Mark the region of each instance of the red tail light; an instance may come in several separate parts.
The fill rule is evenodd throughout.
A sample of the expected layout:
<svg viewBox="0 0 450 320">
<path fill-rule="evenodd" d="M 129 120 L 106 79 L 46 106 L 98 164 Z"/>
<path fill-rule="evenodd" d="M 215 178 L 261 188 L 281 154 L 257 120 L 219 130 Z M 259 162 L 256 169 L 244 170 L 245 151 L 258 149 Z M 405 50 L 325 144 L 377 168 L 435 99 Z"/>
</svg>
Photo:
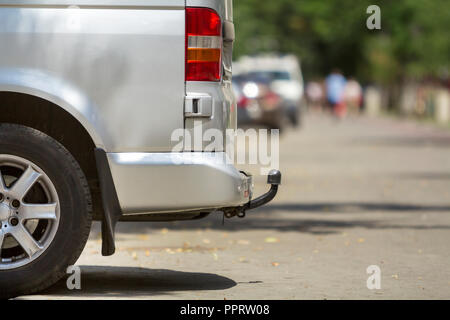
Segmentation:
<svg viewBox="0 0 450 320">
<path fill-rule="evenodd" d="M 186 8 L 186 81 L 220 81 L 221 77 L 222 34 L 222 24 L 219 16 L 214 10 L 206 8 Z"/>
</svg>

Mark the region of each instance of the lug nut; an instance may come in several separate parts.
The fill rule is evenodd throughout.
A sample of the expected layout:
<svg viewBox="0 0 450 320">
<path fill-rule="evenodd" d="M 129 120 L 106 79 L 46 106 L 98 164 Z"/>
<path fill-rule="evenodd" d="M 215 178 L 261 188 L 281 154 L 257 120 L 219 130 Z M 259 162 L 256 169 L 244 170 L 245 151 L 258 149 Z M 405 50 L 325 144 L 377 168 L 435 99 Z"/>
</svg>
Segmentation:
<svg viewBox="0 0 450 320">
<path fill-rule="evenodd" d="M 13 226 L 17 226 L 19 224 L 19 220 L 17 218 L 13 218 L 10 220 L 10 224 Z"/>
<path fill-rule="evenodd" d="M 18 208 L 20 207 L 20 201 L 18 200 L 13 200 L 12 202 L 12 206 L 17 209 Z"/>
</svg>

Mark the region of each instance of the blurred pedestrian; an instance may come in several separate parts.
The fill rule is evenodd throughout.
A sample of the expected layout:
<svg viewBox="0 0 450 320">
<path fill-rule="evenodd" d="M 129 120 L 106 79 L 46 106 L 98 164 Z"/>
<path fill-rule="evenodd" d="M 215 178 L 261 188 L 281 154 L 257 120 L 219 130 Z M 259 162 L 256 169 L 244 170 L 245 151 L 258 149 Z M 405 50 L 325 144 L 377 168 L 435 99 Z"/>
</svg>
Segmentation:
<svg viewBox="0 0 450 320">
<path fill-rule="evenodd" d="M 358 82 L 353 78 L 351 78 L 346 84 L 344 91 L 344 100 L 350 114 L 358 114 L 362 101 L 362 88 Z"/>
<path fill-rule="evenodd" d="M 327 76 L 326 81 L 327 98 L 329 107 L 330 107 L 332 113 L 339 118 L 343 118 L 346 113 L 346 107 L 344 97 L 344 92 L 346 84 L 346 80 L 339 70 L 334 69 L 331 74 Z"/>
<path fill-rule="evenodd" d="M 309 106 L 310 106 L 312 110 L 321 112 L 322 111 L 322 107 L 324 100 L 324 91 L 322 86 L 320 82 L 312 81 L 307 84 L 306 90 L 306 94 Z"/>
</svg>

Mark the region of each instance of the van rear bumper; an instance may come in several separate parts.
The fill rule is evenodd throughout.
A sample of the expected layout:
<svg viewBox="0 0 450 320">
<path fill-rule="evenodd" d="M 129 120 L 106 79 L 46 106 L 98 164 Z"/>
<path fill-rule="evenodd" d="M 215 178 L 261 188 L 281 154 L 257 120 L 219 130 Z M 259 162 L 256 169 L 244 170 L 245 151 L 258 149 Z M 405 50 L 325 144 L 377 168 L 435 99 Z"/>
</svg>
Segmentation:
<svg viewBox="0 0 450 320">
<path fill-rule="evenodd" d="M 222 152 L 217 153 L 197 152 L 181 152 L 179 153 L 107 153 L 107 157 L 122 212 L 125 215 L 188 211 L 199 210 L 211 211 L 226 207 L 237 207 L 248 203 L 251 198 L 252 190 L 252 177 L 239 171 L 227 160 L 226 153 Z"/>
</svg>

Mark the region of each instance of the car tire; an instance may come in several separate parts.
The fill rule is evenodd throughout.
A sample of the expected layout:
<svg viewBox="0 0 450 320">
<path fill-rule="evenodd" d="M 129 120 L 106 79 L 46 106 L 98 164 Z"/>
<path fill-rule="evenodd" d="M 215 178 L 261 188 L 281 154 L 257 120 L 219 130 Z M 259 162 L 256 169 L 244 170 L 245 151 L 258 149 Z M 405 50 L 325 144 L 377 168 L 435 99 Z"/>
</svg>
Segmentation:
<svg viewBox="0 0 450 320">
<path fill-rule="evenodd" d="M 31 128 L 15 124 L 0 124 L 0 218 L 2 225 L 0 232 L 0 298 L 4 299 L 37 292 L 49 287 L 65 276 L 68 267 L 77 261 L 87 241 L 92 221 L 92 204 L 90 192 L 85 175 L 75 159 L 64 146 L 44 133 Z"/>
</svg>

